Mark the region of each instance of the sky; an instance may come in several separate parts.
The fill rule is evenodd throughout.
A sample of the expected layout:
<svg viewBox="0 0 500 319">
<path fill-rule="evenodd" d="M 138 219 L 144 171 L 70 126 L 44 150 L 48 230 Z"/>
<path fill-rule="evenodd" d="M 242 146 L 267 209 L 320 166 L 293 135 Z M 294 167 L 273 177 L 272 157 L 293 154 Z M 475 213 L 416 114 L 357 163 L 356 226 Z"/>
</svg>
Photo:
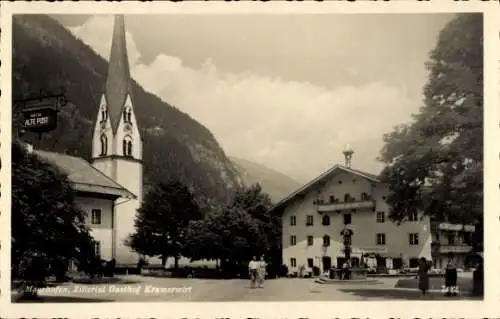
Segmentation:
<svg viewBox="0 0 500 319">
<path fill-rule="evenodd" d="M 301 182 L 312 179 L 336 164 L 344 164 L 342 151 L 348 143 L 354 151 L 351 167 L 377 174 L 383 166 L 376 160 L 383 145 L 383 135 L 392 131 L 394 126 L 410 121 L 411 114 L 417 112 L 423 101 L 422 91 L 427 79 L 425 66 L 429 53 L 436 45 L 440 31 L 454 16 L 450 14 L 348 14 L 218 15 L 196 15 L 126 16 L 127 42 L 132 75 L 145 89 L 187 113 L 211 131 L 227 155 L 250 160 L 281 172 Z M 89 45 L 105 59 L 109 58 L 113 17 L 101 15 L 75 18 L 68 16 L 57 17 L 70 31 Z"/>
</svg>

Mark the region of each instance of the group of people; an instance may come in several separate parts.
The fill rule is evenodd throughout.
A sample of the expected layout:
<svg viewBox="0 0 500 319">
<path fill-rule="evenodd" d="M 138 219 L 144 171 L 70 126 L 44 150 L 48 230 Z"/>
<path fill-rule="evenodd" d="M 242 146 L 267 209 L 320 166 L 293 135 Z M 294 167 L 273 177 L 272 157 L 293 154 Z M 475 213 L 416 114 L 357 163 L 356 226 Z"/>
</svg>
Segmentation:
<svg viewBox="0 0 500 319">
<path fill-rule="evenodd" d="M 250 280 L 251 288 L 262 288 L 265 280 L 267 264 L 264 259 L 264 258 L 263 254 L 258 261 L 255 255 L 252 259 L 248 264 Z"/>
<path fill-rule="evenodd" d="M 444 293 L 448 296 L 457 295 L 458 291 L 457 280 L 458 279 L 457 268 L 455 264 L 451 258 L 448 261 L 445 271 L 445 278 Z M 419 259 L 418 280 L 418 285 L 419 289 L 425 297 L 429 289 L 429 275 L 428 273 L 431 267 L 431 263 L 423 257 Z"/>
</svg>

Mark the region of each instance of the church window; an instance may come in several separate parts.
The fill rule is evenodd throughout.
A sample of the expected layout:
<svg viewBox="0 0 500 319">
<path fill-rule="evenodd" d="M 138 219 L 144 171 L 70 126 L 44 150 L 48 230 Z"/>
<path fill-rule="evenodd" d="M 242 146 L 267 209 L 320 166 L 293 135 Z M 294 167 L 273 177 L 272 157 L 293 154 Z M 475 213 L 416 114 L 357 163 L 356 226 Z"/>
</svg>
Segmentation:
<svg viewBox="0 0 500 319">
<path fill-rule="evenodd" d="M 127 113 L 127 121 L 130 125 L 132 123 L 131 119 L 132 111 L 129 109 Z"/>
<path fill-rule="evenodd" d="M 101 122 L 105 122 L 107 119 L 107 111 L 104 109 L 102 109 L 101 112 Z"/>
<path fill-rule="evenodd" d="M 107 143 L 107 139 L 106 135 L 101 135 L 101 140 L 100 138 L 101 146 L 101 154 L 99 155 L 103 156 L 107 154 L 107 147 L 108 149 Z"/>
<path fill-rule="evenodd" d="M 128 153 L 126 153 L 130 156 L 132 156 L 132 142 L 130 141 L 129 140 L 127 145 L 128 147 Z"/>
<path fill-rule="evenodd" d="M 128 108 L 124 110 L 123 115 L 123 121 L 126 123 L 131 124 L 132 122 L 131 120 L 132 112 L 131 108 Z"/>
<path fill-rule="evenodd" d="M 126 136 L 124 140 L 123 141 L 123 155 L 131 157 L 132 155 L 132 140 L 130 136 Z"/>
</svg>

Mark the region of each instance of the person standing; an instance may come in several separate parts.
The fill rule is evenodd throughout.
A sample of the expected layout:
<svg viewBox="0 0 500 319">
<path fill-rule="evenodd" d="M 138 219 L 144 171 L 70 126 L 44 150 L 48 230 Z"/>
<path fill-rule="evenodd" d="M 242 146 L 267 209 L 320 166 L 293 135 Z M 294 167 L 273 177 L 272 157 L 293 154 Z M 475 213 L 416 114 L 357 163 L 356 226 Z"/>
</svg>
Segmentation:
<svg viewBox="0 0 500 319">
<path fill-rule="evenodd" d="M 267 265 L 266 261 L 265 263 L 264 255 L 263 254 L 260 258 L 260 260 L 258 263 L 259 266 L 258 271 L 258 276 L 259 282 L 258 287 L 261 288 L 263 287 L 264 280 L 265 280 Z"/>
<path fill-rule="evenodd" d="M 420 259 L 418 273 L 418 285 L 419 289 L 422 293 L 424 297 L 429 289 L 429 278 L 428 273 L 429 269 L 429 265 L 425 257 L 421 257 Z"/>
<path fill-rule="evenodd" d="M 256 280 L 257 280 L 259 264 L 256 259 L 256 256 L 253 256 L 251 261 L 249 263 L 249 267 L 248 265 L 249 270 L 249 274 L 250 278 L 251 288 L 255 288 Z"/>
<path fill-rule="evenodd" d="M 457 294 L 457 268 L 455 263 L 453 259 L 453 255 L 450 254 L 446 268 L 445 273 L 445 282 L 446 296 L 458 295 Z"/>
</svg>

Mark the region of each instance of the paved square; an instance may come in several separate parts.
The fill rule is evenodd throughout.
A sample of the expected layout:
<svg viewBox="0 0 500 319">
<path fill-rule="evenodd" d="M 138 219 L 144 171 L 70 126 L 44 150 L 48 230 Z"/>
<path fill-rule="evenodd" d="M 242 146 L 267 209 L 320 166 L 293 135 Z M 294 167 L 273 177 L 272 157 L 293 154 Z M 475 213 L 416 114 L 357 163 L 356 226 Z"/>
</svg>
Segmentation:
<svg viewBox="0 0 500 319">
<path fill-rule="evenodd" d="M 328 301 L 397 300 L 456 300 L 471 299 L 466 292 L 456 297 L 446 297 L 435 291 L 423 298 L 417 289 L 407 289 L 395 288 L 398 278 L 389 278 L 381 279 L 377 284 L 319 284 L 310 279 L 281 279 L 267 280 L 263 288 L 250 289 L 249 281 L 236 279 L 219 280 L 162 278 L 139 276 L 119 277 L 120 282 L 112 284 L 83 284 L 69 283 L 58 286 L 56 291 L 44 291 L 40 293 L 41 302 L 102 302 L 119 301 L 123 302 L 170 301 L 178 302 L 184 301 Z"/>
</svg>

